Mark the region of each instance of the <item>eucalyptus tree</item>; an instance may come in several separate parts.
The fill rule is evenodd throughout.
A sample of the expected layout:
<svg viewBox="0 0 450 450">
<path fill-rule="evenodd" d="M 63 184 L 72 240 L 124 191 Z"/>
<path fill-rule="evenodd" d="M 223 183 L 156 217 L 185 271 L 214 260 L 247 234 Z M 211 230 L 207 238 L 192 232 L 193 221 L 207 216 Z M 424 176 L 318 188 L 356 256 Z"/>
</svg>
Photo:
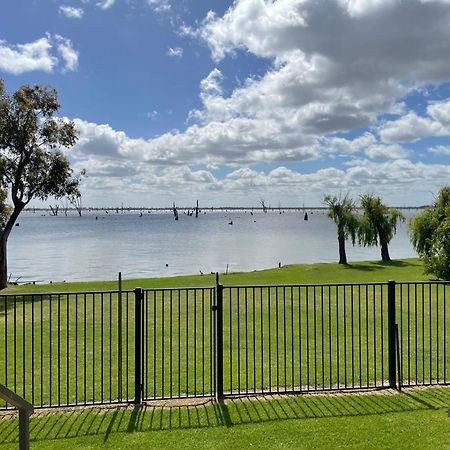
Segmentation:
<svg viewBox="0 0 450 450">
<path fill-rule="evenodd" d="M 6 208 L 6 195 L 1 210 L 7 209 L 0 227 L 0 290 L 7 286 L 7 243 L 9 235 L 21 212 L 32 199 L 45 200 L 49 197 L 59 198 L 78 194 L 79 177 L 74 176 L 68 160 L 61 151 L 62 147 L 69 148 L 76 143 L 77 137 L 74 122 L 55 117 L 60 107 L 55 89 L 39 86 L 23 86 L 10 95 L 6 90 L 3 81 L 0 79 L 0 189 L 7 193 L 12 204 L 10 208 Z"/>
<path fill-rule="evenodd" d="M 391 261 L 388 245 L 396 233 L 398 223 L 405 220 L 403 214 L 397 209 L 388 207 L 387 205 L 383 204 L 381 198 L 370 194 L 365 194 L 360 197 L 360 202 L 362 210 L 362 214 L 359 221 L 358 236 L 359 244 L 365 246 L 381 246 L 381 259 L 386 262 Z"/>
<path fill-rule="evenodd" d="M 336 223 L 337 227 L 337 233 L 339 248 L 339 264 L 347 264 L 347 260 L 345 242 L 350 237 L 354 246 L 358 229 L 358 220 L 355 214 L 356 208 L 356 202 L 350 198 L 347 193 L 344 197 L 340 196 L 336 196 L 326 195 L 323 200 L 324 204 L 328 206 L 328 217 Z"/>
</svg>

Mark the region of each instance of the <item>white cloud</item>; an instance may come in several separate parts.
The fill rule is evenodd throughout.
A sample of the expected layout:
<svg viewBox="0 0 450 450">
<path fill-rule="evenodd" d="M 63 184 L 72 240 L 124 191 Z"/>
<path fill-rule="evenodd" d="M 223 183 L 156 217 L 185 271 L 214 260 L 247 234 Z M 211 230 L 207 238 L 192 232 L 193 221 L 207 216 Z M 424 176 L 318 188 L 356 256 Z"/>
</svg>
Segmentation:
<svg viewBox="0 0 450 450">
<path fill-rule="evenodd" d="M 0 39 L 0 70 L 15 75 L 20 75 L 27 72 L 36 71 L 41 71 L 51 73 L 63 62 L 63 67 L 59 67 L 63 72 L 76 70 L 78 63 L 78 52 L 74 49 L 71 41 L 59 35 L 53 36 L 47 33 L 46 36 L 30 43 L 12 45 Z"/>
<path fill-rule="evenodd" d="M 57 44 L 57 50 L 61 56 L 65 64 L 63 70 L 66 71 L 74 71 L 78 68 L 78 63 L 79 53 L 74 49 L 71 41 L 70 40 L 59 35 L 56 35 L 55 37 Z"/>
<path fill-rule="evenodd" d="M 59 8 L 59 12 L 65 16 L 69 18 L 80 19 L 82 18 L 84 14 L 84 10 L 82 8 L 72 7 L 74 6 L 61 5 Z"/>
<path fill-rule="evenodd" d="M 380 129 L 380 135 L 383 141 L 388 143 L 403 142 L 414 142 L 424 137 L 432 135 L 442 135 L 442 128 L 440 124 L 431 120 L 430 118 L 418 116 L 415 112 L 409 112 L 398 120 L 386 123 Z"/>
<path fill-rule="evenodd" d="M 147 0 L 147 4 L 153 9 L 153 11 L 161 13 L 162 12 L 166 12 L 170 10 L 171 10 L 171 5 L 169 0 Z"/>
<path fill-rule="evenodd" d="M 377 142 L 375 136 L 371 133 L 367 132 L 362 135 L 352 140 L 346 139 L 347 138 L 336 137 L 325 139 L 323 144 L 327 152 L 334 154 L 345 155 L 352 155 L 357 153 L 376 143 Z"/>
<path fill-rule="evenodd" d="M 147 112 L 146 116 L 151 120 L 156 120 L 158 116 L 158 111 L 154 110 Z"/>
<path fill-rule="evenodd" d="M 407 110 L 409 92 L 440 85 L 450 79 L 450 1 L 402 0 L 331 0 L 324 2 L 313 0 L 235 0 L 222 17 L 212 13 L 195 29 L 184 28 L 184 33 L 201 39 L 209 46 L 213 60 L 218 61 L 238 52 L 264 58 L 270 68 L 261 76 L 249 77 L 233 89 L 223 82 L 229 75 L 226 63 L 213 70 L 199 83 L 200 109 L 191 112 L 186 130 L 165 133 L 153 139 L 133 139 L 107 125 L 99 125 L 77 120 L 82 134 L 73 154 L 79 162 L 87 161 L 100 173 L 121 173 L 121 163 L 128 183 L 136 191 L 181 189 L 185 186 L 224 193 L 231 192 L 242 195 L 267 189 L 298 199 L 299 192 L 310 196 L 317 203 L 324 193 L 352 190 L 358 193 L 365 189 L 399 199 L 406 195 L 418 202 L 423 192 L 436 191 L 439 186 L 448 182 L 449 166 L 408 162 L 409 151 L 400 143 L 417 141 L 428 136 L 448 136 L 450 128 L 450 102 L 445 101 L 430 103 L 425 114 Z M 327 166 L 332 160 L 342 162 L 342 168 L 327 167 L 312 173 L 302 173 L 286 167 L 290 161 L 320 160 L 320 165 Z M 169 1 L 147 0 L 147 5 L 157 12 L 169 11 Z M 225 178 L 212 175 L 211 170 L 225 164 L 236 169 Z M 266 172 L 255 170 L 253 164 L 263 161 L 278 167 Z M 446 147 L 433 147 L 430 152 L 447 154 Z M 203 171 L 192 169 L 199 162 L 210 168 Z M 385 113 L 395 114 L 395 120 L 386 117 Z M 167 53 L 176 57 L 176 47 Z"/>
<path fill-rule="evenodd" d="M 182 133 L 174 131 L 149 140 L 129 138 L 124 132 L 114 130 L 108 125 L 99 125 L 76 119 L 75 122 L 81 136 L 74 149 L 80 156 L 92 154 L 100 154 L 146 161 L 157 166 L 172 166 L 201 163 L 214 165 L 221 164 L 254 163 L 263 160 L 269 161 L 288 160 L 294 160 L 298 161 L 317 158 L 320 153 L 319 143 L 304 138 L 298 133 L 294 135 L 286 133 L 282 136 L 275 122 L 266 122 L 254 121 L 243 118 L 237 119 L 224 123 L 218 122 L 210 122 L 203 126 L 193 125 Z"/>
<path fill-rule="evenodd" d="M 208 75 L 208 76 L 201 80 L 200 85 L 200 93 L 205 96 L 210 95 L 220 95 L 223 93 L 221 85 L 222 79 L 223 81 L 223 76 L 220 70 L 215 67 Z"/>
<path fill-rule="evenodd" d="M 13 45 L 9 44 L 5 40 L 0 40 L 0 70 L 11 74 L 18 75 L 32 71 L 42 71 L 52 73 L 58 62 L 57 58 L 51 54 L 52 46 L 51 39 L 48 34 L 47 36 L 30 43 Z"/>
<path fill-rule="evenodd" d="M 427 107 L 427 112 L 430 117 L 435 121 L 446 127 L 450 127 L 450 100 L 446 101 L 440 102 L 435 102 L 431 104 Z"/>
<path fill-rule="evenodd" d="M 371 145 L 365 149 L 366 156 L 373 160 L 381 160 L 379 161 L 387 160 L 405 159 L 409 154 L 409 153 L 406 149 L 401 146 L 397 144 L 388 145 L 378 144 L 374 144 L 376 145 Z"/>
<path fill-rule="evenodd" d="M 115 0 L 102 0 L 98 2 L 97 5 L 99 8 L 105 10 L 110 8 L 115 4 Z"/>
<path fill-rule="evenodd" d="M 380 135 L 383 141 L 388 143 L 403 142 L 414 142 L 426 137 L 435 136 L 450 136 L 450 101 L 445 101 L 431 103 L 427 108 L 428 117 L 419 116 L 416 112 L 411 111 L 397 120 L 383 124 L 380 129 Z"/>
<path fill-rule="evenodd" d="M 326 193 L 350 192 L 356 198 L 360 193 L 371 192 L 381 195 L 389 203 L 399 205 L 424 203 L 429 199 L 429 191 L 435 191 L 444 184 L 450 175 L 450 168 L 445 165 L 428 165 L 402 160 L 384 163 L 361 160 L 359 164 L 343 170 L 332 167 L 323 168 L 311 173 L 304 173 L 281 166 L 266 172 L 243 167 L 232 172 L 223 178 L 218 178 L 209 170 L 196 170 L 184 166 L 176 167 L 169 166 L 157 169 L 151 164 L 110 159 L 91 158 L 78 165 L 86 168 L 89 174 L 87 190 L 102 190 L 106 193 L 114 188 L 121 192 L 142 193 L 153 195 L 175 195 L 179 198 L 190 193 L 197 195 L 214 192 L 214 203 L 219 204 L 225 199 L 229 199 L 235 204 L 256 204 L 261 195 L 282 198 L 285 204 L 298 205 L 300 200 L 313 204 L 319 204 Z M 410 194 L 409 198 L 404 196 L 406 191 Z"/>
<path fill-rule="evenodd" d="M 365 134 L 354 140 L 359 142 L 370 159 L 355 159 L 345 168 L 326 167 L 307 173 L 278 164 L 271 170 L 257 170 L 248 165 L 274 155 L 256 147 L 262 144 L 256 139 L 247 143 L 250 148 L 243 150 L 237 145 L 243 145 L 240 140 L 232 141 L 233 134 L 226 134 L 227 127 L 220 132 L 207 127 L 192 126 L 184 133 L 168 133 L 158 138 L 146 140 L 129 138 L 125 133 L 113 130 L 110 126 L 91 123 L 76 119 L 75 123 L 80 135 L 79 141 L 68 153 L 77 169 L 86 168 L 89 174 L 85 187 L 88 195 L 100 198 L 114 190 L 123 195 L 155 195 L 157 199 L 176 195 L 178 199 L 189 198 L 189 192 L 210 199 L 210 193 L 214 191 L 214 204 L 229 201 L 236 204 L 256 203 L 260 196 L 282 198 L 285 204 L 299 205 L 299 198 L 312 204 L 319 204 L 325 193 L 351 192 L 355 196 L 365 192 L 373 192 L 383 196 L 389 203 L 401 205 L 427 203 L 430 191 L 437 191 L 441 185 L 446 184 L 450 175 L 450 165 L 415 163 L 401 157 L 404 150 L 398 145 L 373 144 L 374 135 Z M 233 171 L 223 177 L 214 172 L 220 164 L 238 165 Z M 193 169 L 200 162 L 205 165 L 206 169 Z M 269 130 L 265 136 L 260 136 L 263 142 L 270 134 Z M 281 143 L 280 154 L 286 151 Z M 240 133 L 238 128 L 235 137 Z"/>
<path fill-rule="evenodd" d="M 351 16 L 362 16 L 370 13 L 387 6 L 393 6 L 400 1 L 398 0 L 339 0 L 339 2 L 342 6 L 348 13 Z"/>
<path fill-rule="evenodd" d="M 439 145 L 434 147 L 428 148 L 428 150 L 429 152 L 440 155 L 450 156 L 450 146 Z"/>
<path fill-rule="evenodd" d="M 398 100 L 412 89 L 431 83 L 438 83 L 450 79 L 450 67 L 446 61 L 450 54 L 450 8 L 441 2 L 362 0 L 331 0 L 327 3 L 310 0 L 236 0 L 221 18 L 211 12 L 198 29 L 190 32 L 204 40 L 210 47 L 213 59 L 218 60 L 242 50 L 273 61 L 271 69 L 259 79 L 250 79 L 225 99 L 217 96 L 205 103 L 205 111 L 200 115 L 204 121 L 209 110 L 213 111 L 212 118 L 217 121 L 217 112 L 222 110 L 224 119 L 244 115 L 248 117 L 275 116 L 286 122 L 288 117 L 307 133 L 320 134 L 349 130 L 375 124 L 380 113 L 400 113 L 402 108 Z"/>
<path fill-rule="evenodd" d="M 179 47 L 173 47 L 175 48 L 170 47 L 169 48 L 166 54 L 168 55 L 166 56 L 177 58 L 181 58 L 183 55 L 183 49 Z"/>
</svg>

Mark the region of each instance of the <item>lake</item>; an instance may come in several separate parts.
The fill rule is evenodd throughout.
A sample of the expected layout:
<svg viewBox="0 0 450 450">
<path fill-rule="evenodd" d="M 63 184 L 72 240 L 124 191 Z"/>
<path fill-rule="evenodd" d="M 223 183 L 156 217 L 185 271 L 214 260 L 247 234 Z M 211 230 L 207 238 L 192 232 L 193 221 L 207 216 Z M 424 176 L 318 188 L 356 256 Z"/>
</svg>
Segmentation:
<svg viewBox="0 0 450 450">
<path fill-rule="evenodd" d="M 86 213 L 81 217 L 70 211 L 67 217 L 60 213 L 57 217 L 39 212 L 24 212 L 19 218 L 19 226 L 14 227 L 8 243 L 8 271 L 13 282 L 17 279 L 44 282 L 117 279 L 118 271 L 122 272 L 124 278 L 154 277 L 217 272 L 236 271 L 249 271 L 266 268 L 277 267 L 279 262 L 283 264 L 329 262 L 338 261 L 338 248 L 335 225 L 326 215 L 325 211 L 308 211 L 309 220 L 305 222 L 303 212 L 295 211 L 271 211 L 267 213 L 246 211 L 230 212 L 202 212 L 197 219 L 180 212 L 179 220 L 175 221 L 172 213 L 144 212 L 141 218 L 139 213 L 94 212 Z M 416 256 L 408 238 L 406 224 L 401 224 L 390 246 L 391 258 L 407 258 Z M 380 259 L 380 248 L 363 248 L 347 244 L 348 261 Z M 405 215 L 408 219 L 414 213 L 408 210 Z"/>
</svg>

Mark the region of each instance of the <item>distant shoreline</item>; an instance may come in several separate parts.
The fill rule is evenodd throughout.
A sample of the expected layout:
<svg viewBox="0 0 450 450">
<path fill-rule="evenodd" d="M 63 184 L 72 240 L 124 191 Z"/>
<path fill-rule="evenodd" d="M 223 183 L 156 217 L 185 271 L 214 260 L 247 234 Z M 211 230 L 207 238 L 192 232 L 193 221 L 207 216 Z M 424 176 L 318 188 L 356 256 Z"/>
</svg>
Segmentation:
<svg viewBox="0 0 450 450">
<path fill-rule="evenodd" d="M 144 211 L 167 212 L 172 212 L 174 207 L 139 207 L 131 206 L 129 207 L 86 207 L 80 208 L 82 212 L 102 211 L 123 212 L 140 212 Z M 284 207 L 265 207 L 266 212 L 293 211 L 303 212 L 306 211 L 327 211 L 329 207 L 323 206 L 289 206 Z M 222 211 L 257 211 L 264 212 L 263 208 L 259 206 L 254 207 L 252 206 L 241 207 L 237 206 L 221 206 L 217 207 L 213 206 L 208 206 L 206 207 L 199 207 L 199 211 L 207 211 L 211 212 Z M 394 206 L 392 207 L 401 210 L 419 210 L 429 207 L 426 205 L 422 206 Z M 35 212 L 50 211 L 50 207 L 28 207 L 23 210 L 29 212 Z M 177 210 L 182 211 L 191 211 L 195 210 L 195 206 L 176 206 Z M 76 208 L 70 207 L 66 210 L 76 212 Z"/>
</svg>

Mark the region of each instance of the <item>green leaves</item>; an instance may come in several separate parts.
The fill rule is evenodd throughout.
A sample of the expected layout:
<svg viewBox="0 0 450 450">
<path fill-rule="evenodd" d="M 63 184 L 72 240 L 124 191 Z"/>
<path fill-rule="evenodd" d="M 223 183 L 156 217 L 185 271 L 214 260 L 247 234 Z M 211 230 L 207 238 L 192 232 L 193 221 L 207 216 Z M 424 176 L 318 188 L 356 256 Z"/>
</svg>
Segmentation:
<svg viewBox="0 0 450 450">
<path fill-rule="evenodd" d="M 358 220 L 355 214 L 356 206 L 356 202 L 352 200 L 347 193 L 344 197 L 338 196 L 325 195 L 323 202 L 328 206 L 328 217 L 335 222 L 338 228 L 338 234 L 345 239 L 351 238 L 353 244 L 355 243 L 358 226 Z"/>
<path fill-rule="evenodd" d="M 23 86 L 11 95 L 5 91 L 3 82 L 0 82 L 0 183 L 11 190 L 11 195 L 14 205 L 23 207 L 33 198 L 44 200 L 49 196 L 60 197 L 67 195 L 73 195 L 78 193 L 79 178 L 73 176 L 73 172 L 67 159 L 59 149 L 63 147 L 71 147 L 76 143 L 77 137 L 75 126 L 73 122 L 54 117 L 60 106 L 57 100 L 57 93 L 55 89 L 37 85 L 33 86 Z"/>
<path fill-rule="evenodd" d="M 409 233 L 412 244 L 423 261 L 425 269 L 425 273 L 434 275 L 438 278 L 446 280 L 450 280 L 450 186 L 445 186 L 440 191 L 434 205 L 425 209 L 422 213 L 412 218 L 409 224 Z"/>
<path fill-rule="evenodd" d="M 336 223 L 338 230 L 338 240 L 340 244 L 340 261 L 346 261 L 345 248 L 345 240 L 350 237 L 354 246 L 357 237 L 360 245 L 367 246 L 381 246 L 382 259 L 386 261 L 390 261 L 388 249 L 388 244 L 396 233 L 397 225 L 398 221 L 404 221 L 404 217 L 401 212 L 396 209 L 390 208 L 383 204 L 380 197 L 367 194 L 360 197 L 362 212 L 360 216 L 356 215 L 357 203 L 353 200 L 348 195 L 336 197 L 338 196 L 325 195 L 323 202 L 328 206 L 328 217 Z"/>
<path fill-rule="evenodd" d="M 391 241 L 397 230 L 397 225 L 399 221 L 405 221 L 404 216 L 399 210 L 389 207 L 381 202 L 381 198 L 370 194 L 361 195 L 361 206 L 363 213 L 359 220 L 358 239 L 360 245 L 367 246 L 375 246 L 387 244 Z"/>
</svg>

